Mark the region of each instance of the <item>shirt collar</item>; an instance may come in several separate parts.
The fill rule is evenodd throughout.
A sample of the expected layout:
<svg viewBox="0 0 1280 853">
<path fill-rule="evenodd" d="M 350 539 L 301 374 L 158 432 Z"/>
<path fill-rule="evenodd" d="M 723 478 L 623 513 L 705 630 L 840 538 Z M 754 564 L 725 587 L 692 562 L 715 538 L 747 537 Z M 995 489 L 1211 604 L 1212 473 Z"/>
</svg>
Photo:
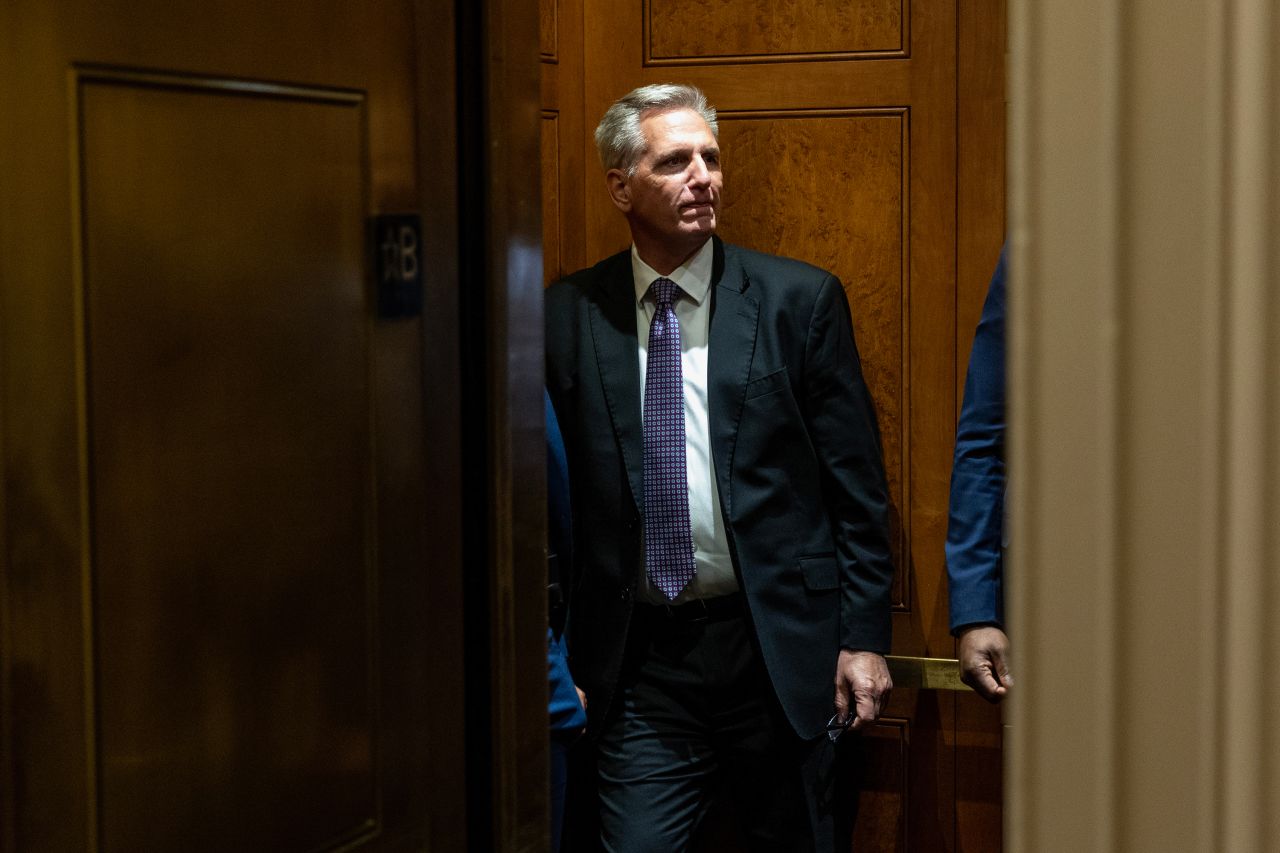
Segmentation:
<svg viewBox="0 0 1280 853">
<path fill-rule="evenodd" d="M 713 268 L 713 240 L 709 237 L 700 249 L 684 263 L 665 277 L 675 282 L 683 293 L 700 306 L 708 295 Z M 642 305 L 645 297 L 653 281 L 662 276 L 641 259 L 634 244 L 631 248 L 631 262 L 637 304 Z"/>
</svg>

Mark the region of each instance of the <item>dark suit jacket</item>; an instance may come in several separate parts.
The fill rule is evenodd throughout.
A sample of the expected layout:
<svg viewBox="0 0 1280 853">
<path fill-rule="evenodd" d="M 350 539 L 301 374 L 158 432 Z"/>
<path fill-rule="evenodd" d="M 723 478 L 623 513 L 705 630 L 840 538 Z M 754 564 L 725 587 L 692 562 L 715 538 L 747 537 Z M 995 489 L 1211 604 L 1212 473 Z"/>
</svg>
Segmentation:
<svg viewBox="0 0 1280 853">
<path fill-rule="evenodd" d="M 708 399 L 713 460 L 730 549 L 768 672 L 788 718 L 800 737 L 818 737 L 831 713 L 838 648 L 888 652 L 890 639 L 889 589 L 893 570 L 887 535 L 887 496 L 875 413 L 861 374 L 845 293 L 836 277 L 809 265 L 728 245 L 716 239 L 710 299 Z M 547 384 L 560 418 L 570 462 L 576 548 L 568 632 L 574 680 L 589 693 L 590 730 L 597 731 L 617 681 L 643 553 L 642 419 L 635 300 L 629 250 L 552 285 L 546 295 Z"/>
<path fill-rule="evenodd" d="M 951 628 L 954 633 L 968 625 L 987 623 L 1003 627 L 1003 534 L 1005 486 L 1005 255 L 1003 251 L 991 281 L 971 353 L 956 440 L 951 487 L 949 520 L 946 554 L 949 579 Z"/>
</svg>

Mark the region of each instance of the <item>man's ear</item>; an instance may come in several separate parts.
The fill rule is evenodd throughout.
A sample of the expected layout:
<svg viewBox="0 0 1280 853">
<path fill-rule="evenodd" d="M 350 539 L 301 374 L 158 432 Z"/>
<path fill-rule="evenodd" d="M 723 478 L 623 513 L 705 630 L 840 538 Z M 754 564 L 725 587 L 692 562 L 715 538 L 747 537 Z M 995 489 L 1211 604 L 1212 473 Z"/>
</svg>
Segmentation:
<svg viewBox="0 0 1280 853">
<path fill-rule="evenodd" d="M 609 170 L 606 174 L 607 187 L 611 198 L 616 207 L 624 214 L 629 213 L 631 208 L 630 189 L 628 179 L 622 170 L 616 168 Z"/>
</svg>

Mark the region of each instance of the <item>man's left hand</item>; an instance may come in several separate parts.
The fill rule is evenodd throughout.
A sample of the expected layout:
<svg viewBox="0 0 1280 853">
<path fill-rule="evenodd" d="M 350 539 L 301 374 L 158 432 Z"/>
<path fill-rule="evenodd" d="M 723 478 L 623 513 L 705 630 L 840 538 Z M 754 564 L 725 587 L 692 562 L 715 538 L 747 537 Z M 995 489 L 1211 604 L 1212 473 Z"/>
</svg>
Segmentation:
<svg viewBox="0 0 1280 853">
<path fill-rule="evenodd" d="M 877 720 L 887 703 L 893 686 L 885 658 L 877 653 L 842 649 L 839 653 L 835 678 L 835 698 L 834 702 L 838 720 L 849 720 L 848 731 L 855 731 L 867 728 Z"/>
</svg>

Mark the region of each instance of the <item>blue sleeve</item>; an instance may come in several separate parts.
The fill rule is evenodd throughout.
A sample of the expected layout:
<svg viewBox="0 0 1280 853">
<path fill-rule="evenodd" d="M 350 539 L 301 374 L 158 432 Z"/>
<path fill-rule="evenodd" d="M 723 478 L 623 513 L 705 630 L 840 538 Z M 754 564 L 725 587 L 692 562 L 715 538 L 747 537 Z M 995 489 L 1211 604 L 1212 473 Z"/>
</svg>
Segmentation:
<svg viewBox="0 0 1280 853">
<path fill-rule="evenodd" d="M 572 552 L 569 487 L 566 455 L 556 416 L 549 396 L 544 391 L 548 461 L 548 546 L 549 564 L 558 576 L 550 579 L 558 582 L 569 566 Z M 550 727 L 553 732 L 579 732 L 586 724 L 586 716 L 577 695 L 567 661 L 563 638 L 556 635 L 549 626 L 547 633 L 548 641 L 548 674 Z"/>
<path fill-rule="evenodd" d="M 570 490 L 566 452 L 555 412 L 549 395 L 544 391 L 547 445 L 548 531 L 548 553 L 559 569 L 558 576 L 550 579 L 558 582 L 571 566 L 572 548 Z"/>
<path fill-rule="evenodd" d="M 578 697 L 566 660 L 562 639 L 556 637 L 548 628 L 548 677 L 550 729 L 556 732 L 576 732 L 585 727 L 587 721 L 585 712 Z"/>
<path fill-rule="evenodd" d="M 1005 250 L 992 277 L 970 357 L 956 439 L 951 486 L 948 532 L 945 550 L 950 592 L 950 626 L 953 633 L 976 622 L 1004 626 L 1002 570 L 1003 525 L 1006 475 L 1004 441 L 1006 425 L 1005 384 Z"/>
</svg>

